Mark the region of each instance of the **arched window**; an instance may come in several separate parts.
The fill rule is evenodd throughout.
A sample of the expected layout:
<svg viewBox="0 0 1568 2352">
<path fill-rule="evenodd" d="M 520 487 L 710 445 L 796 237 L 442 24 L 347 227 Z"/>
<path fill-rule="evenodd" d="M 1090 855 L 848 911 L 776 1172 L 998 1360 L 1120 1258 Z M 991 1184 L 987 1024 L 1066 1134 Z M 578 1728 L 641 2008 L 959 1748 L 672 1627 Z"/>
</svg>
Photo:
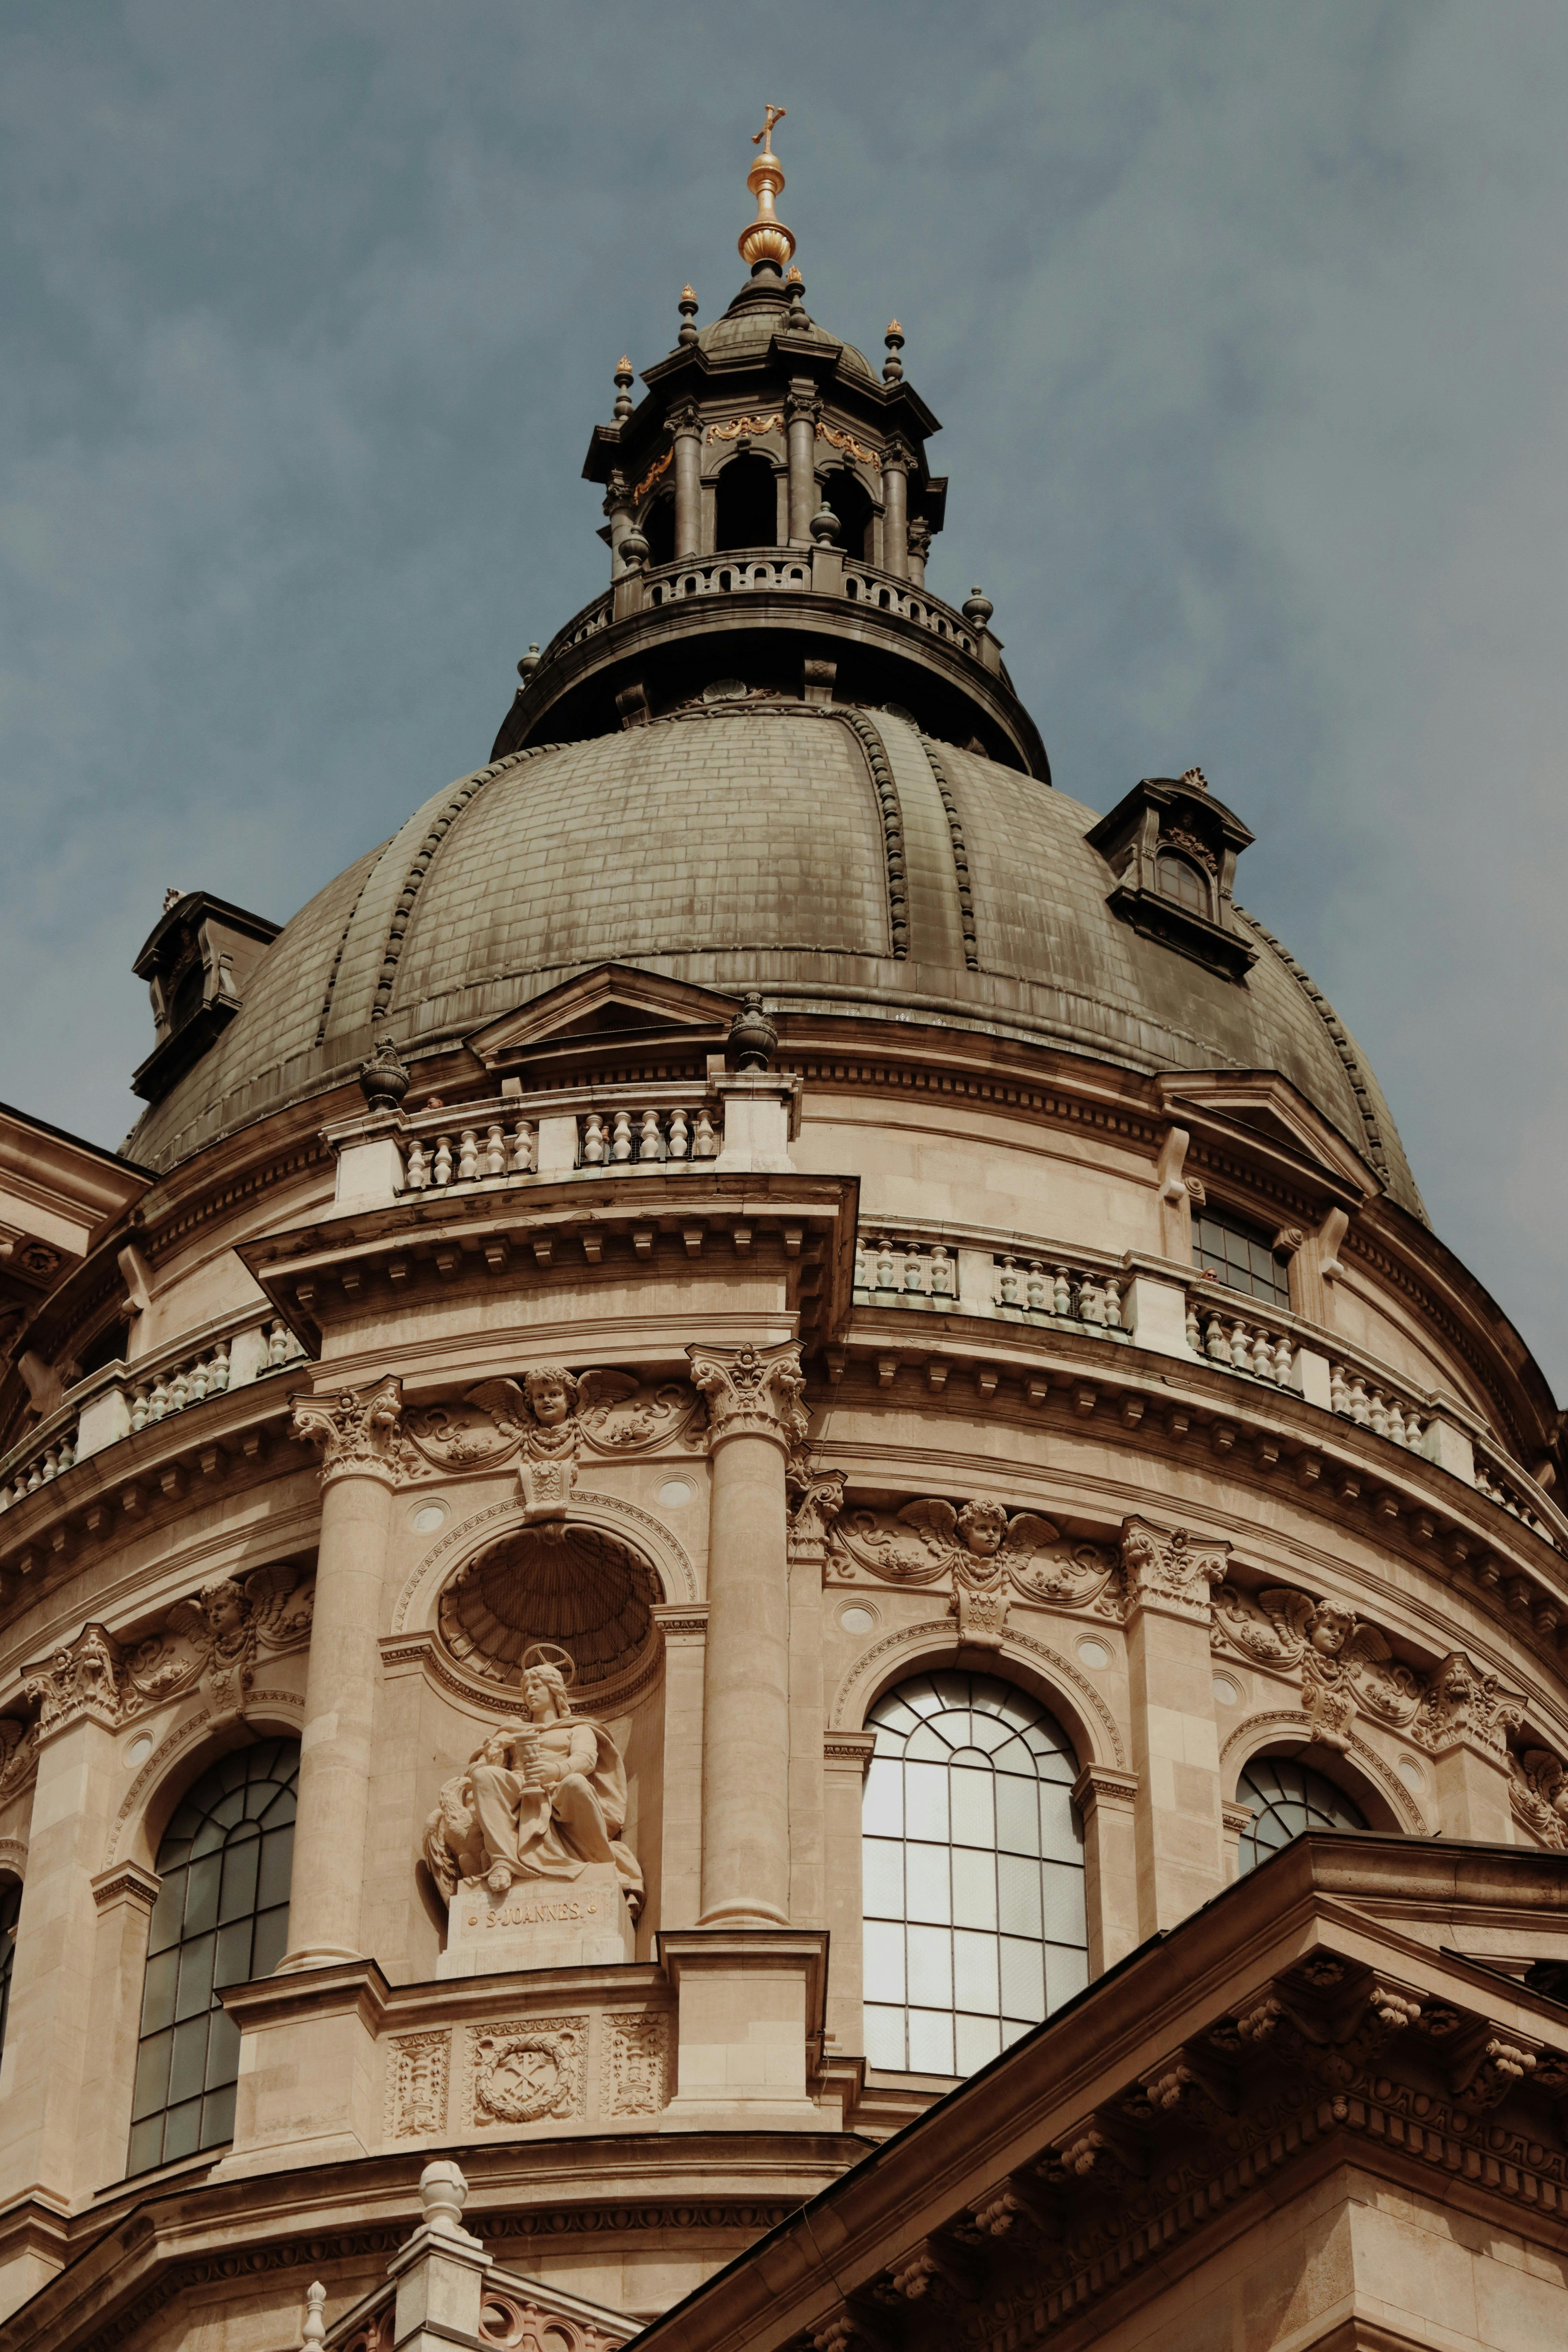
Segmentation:
<svg viewBox="0 0 1568 2352">
<path fill-rule="evenodd" d="M 1156 887 L 1162 894 L 1204 917 L 1212 917 L 1212 902 L 1208 881 L 1194 863 L 1184 856 L 1170 852 L 1162 852 L 1155 860 Z"/>
<path fill-rule="evenodd" d="M 732 458 L 719 474 L 716 495 L 716 552 L 773 546 L 778 540 L 777 499 L 773 470 L 764 458 L 754 455 Z"/>
<path fill-rule="evenodd" d="M 1069 1795 L 1079 1767 L 1061 1727 L 1035 1698 L 990 1676 L 942 1671 L 909 1680 L 878 1702 L 867 1718 L 877 1738 L 862 1803 L 866 2054 L 879 2069 L 969 2074 L 1085 1986 L 1087 1975 L 1082 1832 Z"/>
<path fill-rule="evenodd" d="M 132 2176 L 231 2139 L 240 2036 L 221 2004 L 221 1990 L 270 1974 L 286 1948 L 299 1741 L 278 1738 L 236 1750 L 203 1775 L 176 1810 L 157 1853 L 156 1868 L 163 1883 L 151 1924 L 128 2166 Z"/>
<path fill-rule="evenodd" d="M 1237 1801 L 1251 1809 L 1254 1822 L 1239 1840 L 1238 1874 L 1244 1874 L 1308 1830 L 1363 1829 L 1369 1826 L 1359 1806 L 1325 1776 L 1294 1759 L 1272 1755 L 1254 1758 L 1240 1775 Z"/>
<path fill-rule="evenodd" d="M 15 1953 L 15 1943 L 22 1894 L 21 1884 L 14 1882 L 0 1891 L 0 2057 L 5 2048 Z"/>
<path fill-rule="evenodd" d="M 839 545 L 843 552 L 853 559 L 870 562 L 874 553 L 874 509 L 870 498 L 854 473 L 847 467 L 836 468 L 826 476 L 823 485 L 823 501 L 837 518 L 840 525 Z"/>
<path fill-rule="evenodd" d="M 648 565 L 651 570 L 675 561 L 675 509 L 673 492 L 668 492 L 655 499 L 643 520 L 642 529 L 649 548 Z"/>
</svg>

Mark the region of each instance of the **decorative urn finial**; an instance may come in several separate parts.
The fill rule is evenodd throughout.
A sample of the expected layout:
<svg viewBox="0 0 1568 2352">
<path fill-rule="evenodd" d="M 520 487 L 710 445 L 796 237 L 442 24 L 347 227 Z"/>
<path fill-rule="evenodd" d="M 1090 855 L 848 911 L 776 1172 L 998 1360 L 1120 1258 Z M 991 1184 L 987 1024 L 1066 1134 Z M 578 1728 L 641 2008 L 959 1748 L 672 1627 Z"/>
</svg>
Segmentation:
<svg viewBox="0 0 1568 2352">
<path fill-rule="evenodd" d="M 991 619 L 994 607 L 977 584 L 973 587 L 969 597 L 961 608 L 964 615 L 977 630 L 984 630 Z"/>
<path fill-rule="evenodd" d="M 519 676 L 526 682 L 539 667 L 542 657 L 537 642 L 531 642 L 524 656 L 518 660 L 517 667 Z"/>
<path fill-rule="evenodd" d="M 736 1015 L 728 1034 L 728 1049 L 739 1071 L 765 1071 L 778 1041 L 776 1028 L 763 1011 L 760 992 L 747 992 L 742 1011 Z"/>
<path fill-rule="evenodd" d="M 1183 782 L 1195 787 L 1205 792 L 1209 789 L 1206 778 L 1201 768 L 1195 766 L 1184 772 L 1181 779 Z"/>
<path fill-rule="evenodd" d="M 810 321 L 805 308 L 805 287 L 803 276 L 798 267 L 792 265 L 786 275 L 785 283 L 791 300 L 788 325 L 792 332 L 804 332 L 809 329 Z"/>
<path fill-rule="evenodd" d="M 770 142 L 774 122 L 784 118 L 786 109 L 768 104 L 763 130 L 752 136 L 752 143 L 763 149 L 748 174 L 747 184 L 756 199 L 757 216 L 738 240 L 738 251 L 750 267 L 769 263 L 781 271 L 793 257 L 796 247 L 793 232 L 777 218 L 774 203 L 785 185 L 784 175 Z"/>
<path fill-rule="evenodd" d="M 814 541 L 824 547 L 830 546 L 838 539 L 840 529 L 839 519 L 824 497 L 823 502 L 810 519 L 809 529 Z"/>
<path fill-rule="evenodd" d="M 359 1081 L 370 1111 L 395 1111 L 399 1109 L 411 1082 L 410 1074 L 402 1063 L 395 1041 L 388 1035 L 379 1041 L 372 1056 L 362 1065 Z"/>
<path fill-rule="evenodd" d="M 884 363 L 882 373 L 884 382 L 893 383 L 901 380 L 903 373 L 900 352 L 906 340 L 900 322 L 895 318 L 889 324 L 885 336 L 888 356 Z"/>
<path fill-rule="evenodd" d="M 630 388 L 635 377 L 628 356 L 623 355 L 615 373 L 615 380 L 617 389 L 614 408 L 614 419 L 617 425 L 625 423 L 632 415 L 633 405 L 630 396 Z"/>
<path fill-rule="evenodd" d="M 688 346 L 698 341 L 698 330 L 695 323 L 699 308 L 698 300 L 690 283 L 683 286 L 678 305 L 682 322 L 678 334 L 678 345 Z"/>
</svg>

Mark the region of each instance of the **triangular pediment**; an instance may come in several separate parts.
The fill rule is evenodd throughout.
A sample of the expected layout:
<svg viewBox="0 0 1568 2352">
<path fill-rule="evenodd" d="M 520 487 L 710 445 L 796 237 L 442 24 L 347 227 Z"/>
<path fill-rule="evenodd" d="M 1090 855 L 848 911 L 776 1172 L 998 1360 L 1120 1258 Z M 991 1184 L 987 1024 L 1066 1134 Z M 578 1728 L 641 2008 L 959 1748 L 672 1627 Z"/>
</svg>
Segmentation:
<svg viewBox="0 0 1568 2352">
<path fill-rule="evenodd" d="M 488 1024 L 468 1038 L 468 1045 L 488 1068 L 511 1064 L 558 1046 L 679 1034 L 695 1043 L 702 1036 L 721 1042 L 740 1007 L 740 1000 L 622 964 L 605 963 L 576 976 Z"/>
<path fill-rule="evenodd" d="M 1326 1178 L 1369 1199 L 1381 1190 L 1375 1172 L 1352 1144 L 1285 1078 L 1275 1071 L 1193 1071 L 1163 1074 L 1158 1083 L 1164 1107 L 1181 1123 L 1184 1112 L 1197 1112 L 1214 1120 L 1236 1126 L 1315 1164 Z"/>
</svg>

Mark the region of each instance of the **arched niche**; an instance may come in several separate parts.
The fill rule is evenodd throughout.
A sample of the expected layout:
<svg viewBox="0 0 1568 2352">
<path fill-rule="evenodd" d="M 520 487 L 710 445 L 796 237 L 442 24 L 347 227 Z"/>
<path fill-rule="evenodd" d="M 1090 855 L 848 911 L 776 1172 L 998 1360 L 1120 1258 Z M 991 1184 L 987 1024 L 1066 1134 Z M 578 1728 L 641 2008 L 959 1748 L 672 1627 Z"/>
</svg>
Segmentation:
<svg viewBox="0 0 1568 2352">
<path fill-rule="evenodd" d="M 999 1650 L 981 1652 L 960 1643 L 953 1621 L 941 1620 L 903 1627 L 862 1652 L 844 1675 L 828 1712 L 831 1731 L 860 1730 L 870 1707 L 887 1690 L 916 1672 L 946 1665 L 984 1671 L 1015 1682 L 1038 1698 L 1058 1718 L 1074 1745 L 1080 1769 L 1094 1763 L 1124 1770 L 1127 1760 L 1125 1742 L 1108 1705 L 1085 1675 L 1066 1657 L 1035 1637 L 1009 1628 Z"/>
<path fill-rule="evenodd" d="M 1310 1720 L 1303 1712 L 1281 1710 L 1251 1717 L 1233 1730 L 1221 1751 L 1221 1784 L 1226 1803 L 1236 1804 L 1237 1785 L 1244 1769 L 1254 1759 L 1271 1753 L 1300 1762 L 1331 1780 L 1361 1807 L 1372 1829 L 1419 1836 L 1435 1835 L 1415 1794 L 1380 1755 L 1357 1735 L 1352 1735 L 1348 1750 L 1331 1748 L 1314 1738 Z"/>
<path fill-rule="evenodd" d="M 439 1593 L 451 1577 L 482 1549 L 528 1523 L 521 1499 L 508 1498 L 469 1514 L 444 1530 L 419 1559 L 406 1580 L 393 1610 L 390 1630 L 394 1635 L 435 1630 Z M 658 1580 L 660 1602 L 692 1602 L 699 1598 L 697 1576 L 689 1554 L 667 1525 L 649 1512 L 617 1496 L 580 1488 L 572 1496 L 569 1523 L 605 1531 L 622 1539 L 644 1558 Z"/>
</svg>

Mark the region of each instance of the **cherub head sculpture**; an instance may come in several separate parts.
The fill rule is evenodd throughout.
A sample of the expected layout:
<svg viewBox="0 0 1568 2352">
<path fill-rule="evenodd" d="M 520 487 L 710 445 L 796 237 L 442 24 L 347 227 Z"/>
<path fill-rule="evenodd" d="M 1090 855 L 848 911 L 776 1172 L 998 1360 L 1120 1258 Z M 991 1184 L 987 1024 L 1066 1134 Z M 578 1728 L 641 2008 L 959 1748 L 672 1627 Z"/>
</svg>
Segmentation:
<svg viewBox="0 0 1568 2352">
<path fill-rule="evenodd" d="M 565 1368 L 552 1365 L 533 1368 L 523 1375 L 522 1385 L 529 1407 L 536 1422 L 543 1427 L 556 1427 L 565 1423 L 574 1411 L 578 1391 L 578 1380 Z"/>
<path fill-rule="evenodd" d="M 998 1503 L 984 1501 L 970 1501 L 957 1514 L 956 1530 L 971 1554 L 984 1559 L 994 1558 L 1006 1541 L 1008 1528 L 1008 1514 Z"/>
<path fill-rule="evenodd" d="M 200 1589 L 198 1599 L 208 1633 L 218 1641 L 239 1633 L 245 1626 L 251 1614 L 250 1601 L 242 1586 L 232 1578 L 221 1577 L 211 1580 Z"/>
</svg>

